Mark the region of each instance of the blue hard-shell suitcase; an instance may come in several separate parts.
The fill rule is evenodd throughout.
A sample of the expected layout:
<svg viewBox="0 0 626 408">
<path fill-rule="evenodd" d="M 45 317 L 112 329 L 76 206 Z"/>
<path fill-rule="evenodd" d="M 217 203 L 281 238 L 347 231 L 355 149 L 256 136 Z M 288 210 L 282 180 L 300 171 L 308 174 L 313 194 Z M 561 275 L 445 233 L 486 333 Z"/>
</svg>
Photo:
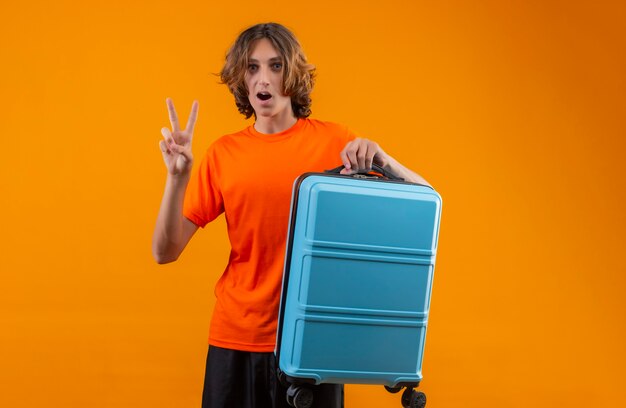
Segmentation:
<svg viewBox="0 0 626 408">
<path fill-rule="evenodd" d="M 401 403 L 406 407 L 424 407 L 426 395 L 415 390 L 422 378 L 422 363 L 440 221 L 441 197 L 430 187 L 395 179 L 379 167 L 374 174 L 350 176 L 338 175 L 339 168 L 325 173 L 308 173 L 299 177 L 294 184 L 276 347 L 281 380 L 290 385 L 287 398 L 290 404 L 297 407 L 310 407 L 312 396 L 310 385 L 324 383 L 351 384 L 382 384 L 391 392 L 398 392 L 405 387 Z"/>
</svg>

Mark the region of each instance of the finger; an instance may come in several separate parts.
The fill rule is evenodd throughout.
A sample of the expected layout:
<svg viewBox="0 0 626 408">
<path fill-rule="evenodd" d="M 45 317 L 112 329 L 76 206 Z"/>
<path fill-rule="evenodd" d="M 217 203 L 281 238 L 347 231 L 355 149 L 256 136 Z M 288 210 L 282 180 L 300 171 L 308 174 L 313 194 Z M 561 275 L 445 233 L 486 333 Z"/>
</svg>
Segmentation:
<svg viewBox="0 0 626 408">
<path fill-rule="evenodd" d="M 344 148 L 340 153 L 340 157 L 344 168 L 341 172 L 342 174 L 346 174 L 342 172 L 345 170 L 349 170 L 351 167 L 351 165 L 349 159 L 347 155 L 346 148 Z"/>
<path fill-rule="evenodd" d="M 162 139 L 159 143 L 160 150 L 161 150 L 163 154 L 167 154 L 167 155 L 171 154 L 171 152 L 167 145 L 168 144 L 164 141 Z"/>
<path fill-rule="evenodd" d="M 187 122 L 186 128 L 185 130 L 190 134 L 190 138 L 193 134 L 193 133 L 197 117 L 198 109 L 198 105 L 199 105 L 197 101 L 194 101 L 192 105 L 191 111 Z"/>
<path fill-rule="evenodd" d="M 356 152 L 356 147 L 352 146 L 346 150 L 346 153 L 348 161 L 349 166 L 346 166 L 346 168 L 351 169 L 358 170 L 359 167 Z"/>
<path fill-rule="evenodd" d="M 385 168 L 386 167 L 388 163 L 388 159 L 386 154 L 378 144 L 376 144 L 377 150 L 375 153 L 373 158 L 373 162 L 383 168 Z"/>
<path fill-rule="evenodd" d="M 164 127 L 161 129 L 161 133 L 168 145 L 171 145 L 175 143 L 172 133 L 171 133 L 170 129 Z"/>
<path fill-rule="evenodd" d="M 366 163 L 366 158 L 368 150 L 368 145 L 365 141 L 365 143 L 360 143 L 357 149 L 356 154 L 357 161 L 359 170 L 367 170 Z"/>
<path fill-rule="evenodd" d="M 349 141 L 344 148 L 340 153 L 340 157 L 344 168 L 350 170 L 352 167 L 352 163 L 349 155 L 349 151 L 351 151 L 354 141 Z"/>
<path fill-rule="evenodd" d="M 365 157 L 365 163 L 366 169 L 371 170 L 372 168 L 374 157 L 376 153 L 376 150 L 374 145 L 369 145 L 368 148 L 367 153 Z"/>
<path fill-rule="evenodd" d="M 171 98 L 166 98 L 166 102 L 168 109 L 169 117 L 172 127 L 173 132 L 180 131 L 179 121 L 178 123 L 178 118 L 173 102 Z"/>
<path fill-rule="evenodd" d="M 367 159 L 368 145 L 367 140 L 361 139 L 356 139 L 354 144 L 353 144 L 352 148 L 348 150 L 348 155 L 352 158 L 350 155 L 350 150 L 354 152 L 353 154 L 354 158 L 352 161 L 352 166 L 357 170 L 367 170 L 366 163 Z"/>
</svg>

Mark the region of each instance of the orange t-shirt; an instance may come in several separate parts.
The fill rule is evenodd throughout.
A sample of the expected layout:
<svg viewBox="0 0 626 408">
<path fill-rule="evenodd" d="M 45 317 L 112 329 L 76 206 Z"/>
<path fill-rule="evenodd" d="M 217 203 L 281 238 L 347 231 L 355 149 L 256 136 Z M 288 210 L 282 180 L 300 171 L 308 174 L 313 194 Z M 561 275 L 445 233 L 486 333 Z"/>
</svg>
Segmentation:
<svg viewBox="0 0 626 408">
<path fill-rule="evenodd" d="M 251 126 L 237 133 L 221 137 L 209 147 L 198 168 L 193 174 L 186 191 L 183 214 L 201 228 L 225 211 L 231 250 L 228 265 L 215 287 L 216 303 L 210 327 L 209 343 L 215 346 L 245 351 L 264 352 L 274 351 L 291 197 L 294 180 L 305 172 L 319 172 L 341 165 L 340 152 L 354 136 L 345 126 L 309 119 L 300 119 L 290 129 L 276 134 L 261 134 Z"/>
</svg>

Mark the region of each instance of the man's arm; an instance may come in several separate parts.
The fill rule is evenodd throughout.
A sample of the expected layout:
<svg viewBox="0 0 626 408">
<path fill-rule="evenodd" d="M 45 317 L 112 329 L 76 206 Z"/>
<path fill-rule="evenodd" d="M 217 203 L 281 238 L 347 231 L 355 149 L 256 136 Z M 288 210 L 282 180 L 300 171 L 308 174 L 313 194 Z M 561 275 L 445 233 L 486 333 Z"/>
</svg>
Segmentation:
<svg viewBox="0 0 626 408">
<path fill-rule="evenodd" d="M 177 260 L 185 247 L 199 227 L 184 216 L 183 215 L 183 202 L 188 179 L 178 179 L 168 176 L 162 200 L 153 235 L 152 246 L 152 251 L 154 259 L 160 264 L 168 263 Z"/>
<path fill-rule="evenodd" d="M 371 169 L 373 163 L 378 165 L 391 173 L 408 181 L 425 185 L 431 186 L 423 177 L 401 164 L 395 159 L 383 151 L 381 147 L 375 142 L 367 139 L 357 138 L 346 144 L 340 155 L 344 168 L 340 174 L 351 174 L 360 171 L 367 171 Z"/>
<path fill-rule="evenodd" d="M 160 264 L 176 261 L 198 227 L 183 215 L 183 204 L 185 192 L 189 181 L 193 160 L 191 148 L 192 137 L 198 110 L 198 104 L 195 100 L 185 130 L 180 130 L 177 114 L 172 101 L 168 97 L 167 104 L 172 130 L 164 127 L 161 132 L 164 138 L 159 144 L 167 170 L 167 178 L 163 196 L 153 235 L 152 248 L 153 257 Z"/>
</svg>

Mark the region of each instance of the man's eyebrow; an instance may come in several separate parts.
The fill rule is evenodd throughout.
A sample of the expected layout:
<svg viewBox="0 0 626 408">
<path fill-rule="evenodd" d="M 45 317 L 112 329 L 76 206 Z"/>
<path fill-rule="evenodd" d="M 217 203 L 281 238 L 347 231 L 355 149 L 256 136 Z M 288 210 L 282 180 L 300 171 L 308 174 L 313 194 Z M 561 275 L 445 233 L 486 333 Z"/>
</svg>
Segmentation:
<svg viewBox="0 0 626 408">
<path fill-rule="evenodd" d="M 268 60 L 270 63 L 273 62 L 282 62 L 282 57 L 278 56 L 277 57 L 273 57 Z M 259 61 L 257 59 L 251 58 L 247 61 L 249 61 L 249 63 L 258 63 Z"/>
</svg>

